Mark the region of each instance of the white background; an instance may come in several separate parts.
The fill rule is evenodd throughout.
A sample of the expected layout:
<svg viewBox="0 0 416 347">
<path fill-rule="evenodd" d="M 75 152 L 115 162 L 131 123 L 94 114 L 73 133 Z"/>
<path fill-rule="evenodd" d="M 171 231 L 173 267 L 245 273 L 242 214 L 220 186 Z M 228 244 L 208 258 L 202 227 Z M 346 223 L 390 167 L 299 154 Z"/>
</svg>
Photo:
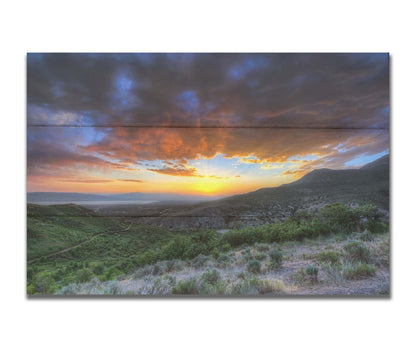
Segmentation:
<svg viewBox="0 0 416 347">
<path fill-rule="evenodd" d="M 415 12 L 410 1 L 259 1 L 121 1 L 37 1 L 3 1 L 0 10 L 0 51 L 1 182 L 0 297 L 0 340 L 3 346 L 116 346 L 130 345 L 151 346 L 213 346 L 301 345 L 314 346 L 373 346 L 414 345 L 416 283 L 414 178 L 415 98 Z M 25 53 L 42 51 L 49 52 L 166 51 L 223 52 L 391 52 L 392 124 L 392 299 L 304 299 L 244 300 L 102 299 L 70 299 L 28 300 L 25 295 L 25 257 L 26 127 Z"/>
</svg>

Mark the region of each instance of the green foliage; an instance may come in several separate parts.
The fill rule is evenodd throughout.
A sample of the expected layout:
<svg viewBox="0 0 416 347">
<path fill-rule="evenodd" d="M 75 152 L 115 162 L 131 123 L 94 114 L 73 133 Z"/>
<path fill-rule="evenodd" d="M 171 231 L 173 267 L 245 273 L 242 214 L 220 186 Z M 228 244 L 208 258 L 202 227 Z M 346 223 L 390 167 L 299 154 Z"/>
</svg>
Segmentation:
<svg viewBox="0 0 416 347">
<path fill-rule="evenodd" d="M 184 294 L 188 295 L 191 294 L 198 294 L 199 290 L 198 291 L 198 286 L 197 279 L 195 278 L 191 278 L 183 281 L 179 281 L 173 288 L 172 286 L 172 293 L 175 294 Z"/>
<path fill-rule="evenodd" d="M 345 279 L 350 280 L 360 279 L 370 277 L 375 275 L 376 271 L 375 267 L 372 265 L 364 263 L 358 262 L 360 263 L 344 263 L 342 269 L 342 274 Z"/>
<path fill-rule="evenodd" d="M 366 229 L 373 233 L 377 233 L 385 231 L 384 223 L 382 223 L 382 219 L 383 215 L 376 206 L 369 204 L 367 205 L 359 206 L 354 209 L 353 212 L 358 220 L 360 220 L 362 225 L 362 230 Z"/>
<path fill-rule="evenodd" d="M 27 294 L 53 294 L 56 290 L 57 288 L 56 283 L 54 279 L 50 274 L 46 273 L 42 273 L 35 276 L 33 283 L 29 284 L 28 289 L 32 292 Z"/>
<path fill-rule="evenodd" d="M 339 203 L 333 203 L 335 204 L 328 205 L 323 208 L 321 213 L 329 227 L 330 227 L 331 231 L 340 231 L 344 232 L 349 233 L 353 231 L 357 228 L 359 221 L 357 214 L 349 208 L 349 207 Z"/>
<path fill-rule="evenodd" d="M 156 265 L 152 270 L 156 275 L 183 268 L 183 261 L 192 260 L 192 266 L 199 268 L 216 259 L 216 267 L 225 267 L 233 259 L 227 254 L 233 249 L 244 246 L 255 245 L 257 251 L 252 254 L 250 249 L 242 251 L 246 261 L 265 260 L 264 252 L 269 252 L 271 243 L 291 242 L 331 234 L 344 240 L 350 232 L 362 231 L 357 237 L 363 240 L 371 240 L 372 233 L 387 231 L 388 227 L 377 208 L 371 205 L 359 206 L 353 209 L 347 206 L 339 204 L 328 205 L 318 212 L 297 211 L 286 221 L 254 227 L 240 227 L 224 234 L 219 234 L 212 230 L 172 230 L 137 224 L 129 225 L 116 218 L 98 216 L 92 211 L 76 205 L 40 206 L 28 204 L 27 254 L 29 261 L 27 268 L 28 293 L 50 293 L 70 283 L 86 281 L 92 276 L 104 281 L 114 280 L 120 275 L 133 272 L 135 268 Z M 353 262 L 370 262 L 370 252 L 364 246 L 348 246 L 344 249 L 346 258 Z M 280 266 L 282 257 L 274 256 L 274 249 L 270 253 L 270 264 L 274 267 Z M 80 243 L 86 240 L 91 240 L 62 254 L 51 255 L 51 253 Z M 326 254 L 317 260 L 333 263 L 337 261 L 334 255 Z M 249 265 L 255 269 L 259 265 Z"/>
<path fill-rule="evenodd" d="M 281 251 L 275 248 L 275 249 L 272 250 L 269 255 L 270 255 L 271 264 L 272 264 L 274 268 L 278 268 L 282 265 L 283 259 L 283 255 Z"/>
<path fill-rule="evenodd" d="M 90 281 L 94 276 L 94 274 L 91 270 L 87 269 L 83 268 L 85 269 L 78 270 L 77 274 L 76 275 L 77 282 L 79 282 L 81 283 Z"/>
<path fill-rule="evenodd" d="M 222 245 L 221 248 L 222 252 L 226 253 L 230 251 L 231 249 L 231 245 L 228 243 L 226 243 Z"/>
<path fill-rule="evenodd" d="M 260 273 L 261 271 L 261 264 L 258 260 L 254 259 L 252 260 L 250 260 L 247 264 L 247 271 L 249 271 L 251 273 Z"/>
<path fill-rule="evenodd" d="M 27 294 L 30 295 L 36 294 L 36 290 L 33 284 L 29 284 L 27 287 Z"/>
<path fill-rule="evenodd" d="M 338 264 L 341 260 L 341 255 L 339 252 L 331 251 L 324 251 L 326 252 L 322 252 L 317 255 L 317 259 L 321 262 L 324 262 L 332 264 Z"/>
<path fill-rule="evenodd" d="M 313 265 L 307 265 L 306 270 L 305 268 L 305 273 L 312 281 L 316 282 L 317 280 L 318 275 L 319 271 L 318 267 L 317 267 Z"/>
<path fill-rule="evenodd" d="M 215 268 L 207 268 L 204 272 L 201 277 L 201 281 L 209 284 L 212 285 L 216 284 L 221 279 L 221 275 L 219 270 Z"/>
<path fill-rule="evenodd" d="M 231 262 L 232 258 L 226 254 L 221 254 L 216 260 L 219 266 L 221 267 L 225 267 Z"/>
<path fill-rule="evenodd" d="M 200 268 L 204 266 L 205 266 L 206 263 L 211 260 L 211 257 L 206 255 L 198 255 L 197 257 L 192 260 L 192 265 L 196 268 Z"/>
<path fill-rule="evenodd" d="M 259 253 L 255 255 L 254 258 L 260 261 L 261 261 L 267 258 L 267 255 L 264 253 Z"/>
<path fill-rule="evenodd" d="M 367 263 L 370 262 L 370 250 L 365 247 L 362 242 L 358 241 L 350 241 L 350 242 L 343 247 L 343 248 L 346 253 L 348 259 L 352 261 Z"/>
</svg>

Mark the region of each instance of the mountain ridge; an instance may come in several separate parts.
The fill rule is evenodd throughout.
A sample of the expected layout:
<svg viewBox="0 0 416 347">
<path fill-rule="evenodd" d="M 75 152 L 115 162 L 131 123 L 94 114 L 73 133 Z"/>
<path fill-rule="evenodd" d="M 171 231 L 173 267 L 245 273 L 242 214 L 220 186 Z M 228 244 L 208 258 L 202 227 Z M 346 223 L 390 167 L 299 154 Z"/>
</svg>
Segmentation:
<svg viewBox="0 0 416 347">
<path fill-rule="evenodd" d="M 251 192 L 212 201 L 180 205 L 147 205 L 100 209 L 100 213 L 111 215 L 121 215 L 139 219 L 144 223 L 166 227 L 176 227 L 180 228 L 193 227 L 223 228 L 234 227 L 238 224 L 251 225 L 258 225 L 286 219 L 300 209 L 317 210 L 325 205 L 337 202 L 349 205 L 368 204 L 373 204 L 382 210 L 389 212 L 389 156 L 387 155 L 374 162 L 357 169 L 336 170 L 326 169 L 320 169 L 312 171 L 297 181 L 276 187 L 264 188 Z"/>
</svg>

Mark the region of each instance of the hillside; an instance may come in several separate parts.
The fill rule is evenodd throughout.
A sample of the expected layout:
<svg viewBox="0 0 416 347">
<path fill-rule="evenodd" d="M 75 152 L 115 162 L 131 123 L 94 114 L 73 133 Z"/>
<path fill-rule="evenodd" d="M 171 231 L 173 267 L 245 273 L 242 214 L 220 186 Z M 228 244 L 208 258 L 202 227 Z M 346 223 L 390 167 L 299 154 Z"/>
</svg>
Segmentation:
<svg viewBox="0 0 416 347">
<path fill-rule="evenodd" d="M 299 209 L 316 210 L 327 204 L 338 202 L 350 205 L 359 204 L 373 204 L 385 211 L 389 211 L 389 154 L 358 169 L 339 170 L 323 169 L 314 170 L 295 182 L 277 187 L 271 188 L 265 188 L 249 193 L 210 202 L 177 205 L 161 204 L 104 208 L 97 210 L 102 214 L 134 217 L 130 221 L 139 220 L 144 223 L 167 227 L 207 227 L 216 228 L 233 227 L 240 224 L 247 225 L 258 225 L 286 219 Z"/>
<path fill-rule="evenodd" d="M 345 295 L 388 294 L 389 226 L 384 217 L 374 206 L 358 206 L 353 208 L 340 204 L 333 204 L 311 213 L 299 213 L 282 222 L 254 227 L 240 228 L 223 233 L 212 230 L 175 230 L 134 223 L 126 223 L 125 218 L 101 217 L 84 208 L 72 205 L 48 206 L 28 206 L 28 242 L 27 293 L 32 294 L 148 294 L 152 295 L 179 294 L 243 295 L 260 294 L 328 294 Z M 56 211 L 67 215 L 51 216 Z"/>
<path fill-rule="evenodd" d="M 235 296 L 262 295 L 273 296 L 306 295 L 340 296 L 389 295 L 390 290 L 389 265 L 389 234 L 377 234 L 371 240 L 363 241 L 356 239 L 329 238 L 317 240 L 311 239 L 301 242 L 288 242 L 280 244 L 258 244 L 234 249 L 216 258 L 202 255 L 188 261 L 179 260 L 161 261 L 153 265 L 141 267 L 130 273 L 111 281 L 101 281 L 95 278 L 85 283 L 73 283 L 62 288 L 58 294 L 71 295 L 164 295 L 210 295 Z"/>
</svg>

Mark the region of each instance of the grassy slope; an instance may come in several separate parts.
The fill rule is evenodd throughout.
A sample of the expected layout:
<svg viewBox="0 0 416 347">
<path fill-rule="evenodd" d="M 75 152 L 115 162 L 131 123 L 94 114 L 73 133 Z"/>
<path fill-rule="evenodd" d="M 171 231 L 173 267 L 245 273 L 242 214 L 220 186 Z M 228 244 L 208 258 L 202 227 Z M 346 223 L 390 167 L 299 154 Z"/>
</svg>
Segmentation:
<svg viewBox="0 0 416 347">
<path fill-rule="evenodd" d="M 96 233 L 120 230 L 126 228 L 127 224 L 108 218 L 97 217 L 94 212 L 79 206 L 70 204 L 66 205 L 40 206 L 29 204 L 27 214 L 28 214 L 27 225 L 27 256 L 29 260 L 56 251 L 66 248 L 83 241 L 89 238 Z"/>
<path fill-rule="evenodd" d="M 263 244 L 235 249 L 216 259 L 210 256 L 200 257 L 187 261 L 159 262 L 155 264 L 137 269 L 134 273 L 123 277 L 116 281 L 102 282 L 96 279 L 86 283 L 72 284 L 64 288 L 61 293 L 70 295 L 79 294 L 162 295 L 182 294 L 201 295 L 366 295 L 389 295 L 389 233 L 375 235 L 373 240 L 357 241 L 358 234 L 347 237 L 340 235 L 315 239 L 307 239 L 302 242 L 292 241 L 280 244 Z M 365 259 L 352 259 L 347 246 L 356 241 L 368 254 Z M 280 267 L 270 266 L 272 253 L 277 247 L 283 256 L 283 261 Z M 249 273 L 248 264 L 256 258 L 260 259 L 261 269 L 259 273 Z M 308 276 L 307 267 L 315 267 L 318 272 L 316 278 Z"/>
<path fill-rule="evenodd" d="M 236 254 L 239 248 L 259 242 L 271 243 L 276 242 L 283 243 L 289 240 L 302 240 L 309 237 L 324 237 L 329 234 L 334 233 L 342 237 L 362 237 L 353 230 L 366 229 L 376 232 L 388 231 L 388 224 L 381 222 L 374 207 L 361 207 L 353 209 L 338 204 L 326 207 L 319 216 L 300 213 L 283 223 L 253 228 L 249 228 L 232 231 L 221 236 L 213 231 L 203 231 L 196 233 L 189 231 L 172 231 L 156 227 L 134 224 L 127 230 L 115 234 L 110 231 L 126 229 L 127 224 L 119 218 L 99 217 L 89 210 L 81 207 L 71 205 L 57 206 L 30 206 L 28 213 L 28 226 L 35 226 L 34 230 L 29 232 L 28 242 L 35 241 L 30 244 L 32 251 L 44 256 L 28 265 L 28 293 L 54 293 L 62 287 L 70 283 L 84 283 L 96 277 L 101 281 L 113 280 L 119 275 L 131 274 L 134 269 L 141 265 L 152 264 L 160 260 L 165 266 L 171 258 L 173 263 L 180 262 L 192 263 L 193 258 L 204 254 L 218 262 L 221 257 L 220 253 L 230 252 Z M 64 253 L 48 256 L 44 251 L 45 243 L 50 245 L 50 240 L 55 239 L 55 246 L 67 247 L 84 240 L 97 232 L 97 227 L 109 231 L 76 248 Z M 51 211 L 57 214 L 64 212 L 66 216 L 51 217 Z M 360 216 L 373 216 L 360 221 L 356 219 Z M 215 289 L 212 293 L 222 293 Z M 231 272 L 236 273 L 235 266 Z M 159 273 L 153 269 L 152 274 Z M 182 236 L 190 233 L 187 238 Z M 267 256 L 259 260 L 264 261 Z"/>
<path fill-rule="evenodd" d="M 76 273 L 81 268 L 87 268 L 92 270 L 96 267 L 103 267 L 95 275 L 102 275 L 109 269 L 114 269 L 110 277 L 126 272 L 131 265 L 131 259 L 136 257 L 145 251 L 165 244 L 179 234 L 186 234 L 186 232 L 180 232 L 149 226 L 124 222 L 123 219 L 98 216 L 91 210 L 73 204 L 65 205 L 42 206 L 30 204 L 28 205 L 27 234 L 27 256 L 29 261 L 34 258 L 41 258 L 28 264 L 28 280 L 30 284 L 35 276 L 43 273 L 52 276 L 57 284 L 63 285 L 76 279 Z M 107 233 L 96 237 L 78 247 L 63 253 L 51 256 L 49 254 L 72 246 L 89 239 L 93 235 L 103 232 Z M 129 227 L 128 231 L 117 233 L 111 232 L 123 230 Z"/>
</svg>

